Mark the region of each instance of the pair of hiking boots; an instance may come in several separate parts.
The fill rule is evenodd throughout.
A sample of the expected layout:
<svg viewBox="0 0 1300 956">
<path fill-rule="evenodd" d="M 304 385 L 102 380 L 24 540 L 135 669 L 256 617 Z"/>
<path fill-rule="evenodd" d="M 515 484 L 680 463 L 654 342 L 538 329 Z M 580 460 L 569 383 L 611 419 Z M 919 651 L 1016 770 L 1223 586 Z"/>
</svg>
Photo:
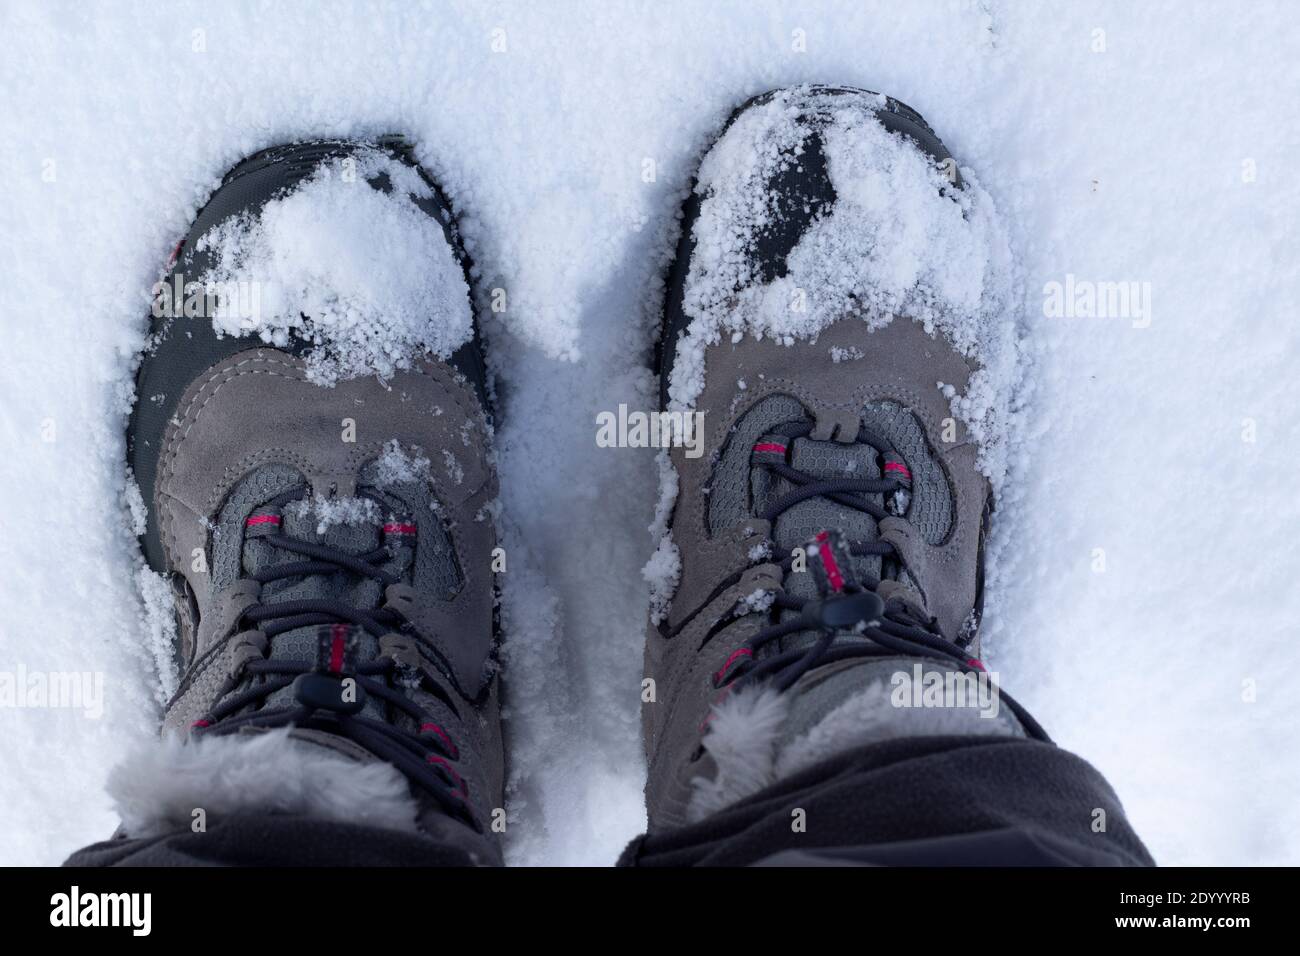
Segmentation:
<svg viewBox="0 0 1300 956">
<path fill-rule="evenodd" d="M 450 355 L 427 355 L 382 380 L 373 375 L 320 384 L 305 358 L 313 343 L 292 336 L 281 348 L 214 331 L 210 322 L 159 319 L 139 373 L 128 455 L 148 513 L 143 548 L 149 565 L 172 583 L 178 618 L 179 687 L 165 709 L 164 729 L 185 737 L 186 765 L 229 774 L 263 752 L 271 765 L 250 770 L 262 806 L 387 825 L 391 815 L 488 863 L 501 859 L 493 822 L 504 806 L 492 510 L 497 495 L 488 382 L 477 332 Z M 743 232 L 698 191 L 691 196 L 668 286 L 659 358 L 662 403 L 667 409 L 688 360 L 708 455 L 670 454 L 679 479 L 670 532 L 679 563 L 676 590 L 648 631 L 645 664 L 652 700 L 643 706 L 651 829 L 693 821 L 770 783 L 783 767 L 818 756 L 808 733 L 902 661 L 967 672 L 978 670 L 983 545 L 991 498 L 972 443 L 936 382 L 963 390 L 976 367 L 948 342 L 904 316 L 874 329 L 848 313 L 811 339 L 693 334 L 690 288 L 701 241 Z M 757 184 L 768 221 L 734 250 L 756 282 L 780 276 L 801 234 L 837 202 L 820 148 L 819 117 L 829 103 L 856 101 L 937 165 L 951 157 L 919 115 L 901 104 L 857 89 L 814 87 L 766 94 L 740 108 L 711 150 L 723 150 L 738 118 L 781 97 L 781 107 L 808 133 L 796 154 Z M 233 217 L 249 217 L 361 143 L 317 142 L 266 149 L 230 171 L 178 248 L 172 270 L 200 276 L 214 264 L 204 236 Z M 427 189 L 410 199 L 435 222 L 458 261 L 466 263 L 449 204 L 421 170 Z M 128 835 L 188 824 L 187 807 L 159 802 L 125 820 Z M 400 139 L 363 145 L 417 169 Z M 405 188 L 387 176 L 366 181 L 380 191 Z M 1034 729 L 1011 714 L 1009 733 Z M 343 514 L 320 520 L 332 501 Z M 315 785 L 289 777 L 315 772 Z"/>
</svg>

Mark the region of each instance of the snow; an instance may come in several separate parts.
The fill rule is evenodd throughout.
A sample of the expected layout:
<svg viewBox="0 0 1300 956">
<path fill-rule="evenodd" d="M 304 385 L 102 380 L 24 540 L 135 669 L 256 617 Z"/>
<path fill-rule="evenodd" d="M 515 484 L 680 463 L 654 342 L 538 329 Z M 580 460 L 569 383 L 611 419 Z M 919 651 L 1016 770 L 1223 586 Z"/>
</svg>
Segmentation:
<svg viewBox="0 0 1300 956">
<path fill-rule="evenodd" d="M 650 585 L 649 606 L 650 623 L 657 624 L 666 619 L 673 595 L 680 580 L 681 566 L 680 552 L 670 536 L 664 535 L 658 539 L 656 549 L 642 570 L 642 575 Z"/>
<path fill-rule="evenodd" d="M 775 599 L 775 592 L 764 589 L 756 589 L 741 598 L 733 610 L 733 615 L 738 616 L 755 613 L 762 613 L 770 609 Z"/>
<path fill-rule="evenodd" d="M 431 465 L 427 458 L 415 451 L 404 449 L 397 440 L 393 439 L 385 444 L 383 452 L 377 460 L 375 479 L 376 486 L 382 490 L 398 485 L 422 479 L 426 480 L 430 477 Z"/>
<path fill-rule="evenodd" d="M 309 377 L 324 384 L 365 372 L 386 376 L 409 366 L 413 356 L 426 351 L 447 358 L 473 335 L 469 293 L 460 264 L 443 236 L 442 225 L 415 206 L 414 199 L 429 199 L 433 193 L 416 169 L 376 149 L 366 149 L 322 164 L 317 171 L 284 195 L 268 202 L 260 215 L 228 218 L 198 239 L 197 249 L 211 251 L 216 265 L 195 281 L 220 292 L 213 323 L 219 333 L 237 335 L 254 332 L 266 343 L 284 346 L 292 332 L 318 345 L 308 356 Z M 382 175 L 392 187 L 386 192 L 370 187 L 368 182 Z"/>
<path fill-rule="evenodd" d="M 497 423 L 503 543 L 509 558 L 502 617 L 515 640 L 506 653 L 514 775 L 508 811 L 512 862 L 608 863 L 643 824 L 638 726 L 643 639 L 651 588 L 640 571 L 655 548 L 660 472 L 652 449 L 598 449 L 592 421 L 621 404 L 653 411 L 654 381 L 644 366 L 681 203 L 702 152 L 735 105 L 768 88 L 812 81 L 863 86 L 891 94 L 921 111 L 980 189 L 1005 234 L 1024 355 L 954 404 L 964 419 L 983 421 L 1006 395 L 999 506 L 989 556 L 986 661 L 1058 740 L 1104 771 L 1161 863 L 1300 863 L 1299 763 L 1292 738 L 1300 561 L 1296 538 L 1298 299 L 1294 99 L 1300 30 L 1288 5 L 1096 3 L 1045 8 L 1010 2 L 642 4 L 610 1 L 564 4 L 173 4 L 163 22 L 150 10 L 63 3 L 3 7 L 0 257 L 0 430 L 6 451 L 0 485 L 0 671 L 103 673 L 104 716 L 57 708 L 0 709 L 0 778 L 0 862 L 51 863 L 116 826 L 102 787 L 112 764 L 156 728 L 162 634 L 148 628 L 123 460 L 133 358 L 144 341 L 149 291 L 174 244 L 226 169 L 257 149 L 300 138 L 407 135 L 456 208 L 471 257 L 503 409 Z M 1072 282 L 1151 284 L 1147 316 L 1051 315 L 1053 292 Z"/>
<path fill-rule="evenodd" d="M 301 520 L 316 520 L 315 534 L 324 536 L 331 527 L 350 525 L 378 524 L 382 519 L 381 507 L 374 499 L 362 497 L 327 497 L 315 495 L 287 504 L 284 510 L 285 514 Z"/>
</svg>

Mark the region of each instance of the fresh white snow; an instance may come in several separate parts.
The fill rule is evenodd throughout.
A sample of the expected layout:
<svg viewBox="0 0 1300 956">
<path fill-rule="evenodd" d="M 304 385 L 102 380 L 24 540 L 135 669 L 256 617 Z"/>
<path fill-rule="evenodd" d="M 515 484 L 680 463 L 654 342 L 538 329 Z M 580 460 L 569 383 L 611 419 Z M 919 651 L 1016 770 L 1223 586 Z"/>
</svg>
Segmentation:
<svg viewBox="0 0 1300 956">
<path fill-rule="evenodd" d="M 429 199 L 433 192 L 415 169 L 378 150 L 369 149 L 323 163 L 311 176 L 284 195 L 269 201 L 257 217 L 239 216 L 228 219 L 198 239 L 197 248 L 213 253 L 216 265 L 206 274 L 186 278 L 217 291 L 214 325 L 221 334 L 257 334 L 262 341 L 283 347 L 292 333 L 318 345 L 308 355 L 308 375 L 324 384 L 366 368 L 384 377 L 405 366 L 421 350 L 448 357 L 472 336 L 472 314 L 463 270 L 443 236 L 442 225 L 418 208 L 412 198 Z M 370 188 L 367 182 L 379 176 L 388 177 L 389 191 Z"/>
<path fill-rule="evenodd" d="M 618 408 L 653 409 L 655 385 L 645 366 L 680 207 L 701 154 L 732 108 L 757 92 L 809 81 L 856 85 L 891 94 L 921 111 L 982 191 L 1006 236 L 1024 352 L 1012 372 L 1024 379 L 1009 401 L 985 632 L 989 664 L 1060 742 L 1092 760 L 1110 779 L 1159 862 L 1300 863 L 1300 764 L 1293 741 L 1300 509 L 1293 486 L 1300 426 L 1296 179 L 1300 31 L 1290 5 L 1076 3 L 623 3 L 172 4 L 166 13 L 119 4 L 6 4 L 1 8 L 0 349 L 7 370 L 0 382 L 0 675 L 103 674 L 103 716 L 75 707 L 0 706 L 0 863 L 52 863 L 116 826 L 102 787 L 113 763 L 156 729 L 160 633 L 149 628 L 138 573 L 122 435 L 153 282 L 171 250 L 226 169 L 257 149 L 296 139 L 405 133 L 455 205 L 472 259 L 503 410 L 497 428 L 508 586 L 503 600 L 513 768 L 509 852 L 514 863 L 608 863 L 643 824 L 638 726 L 642 638 L 651 594 L 642 570 L 655 548 L 660 472 L 653 450 L 597 447 L 595 415 Z M 1115 283 L 1135 283 L 1118 313 L 1098 303 L 1118 302 Z"/>
</svg>

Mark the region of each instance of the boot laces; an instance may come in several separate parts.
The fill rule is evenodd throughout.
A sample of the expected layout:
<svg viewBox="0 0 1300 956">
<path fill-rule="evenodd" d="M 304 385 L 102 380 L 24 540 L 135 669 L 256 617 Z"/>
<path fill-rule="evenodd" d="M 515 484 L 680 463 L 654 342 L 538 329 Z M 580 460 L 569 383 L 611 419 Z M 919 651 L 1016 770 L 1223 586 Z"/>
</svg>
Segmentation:
<svg viewBox="0 0 1300 956">
<path fill-rule="evenodd" d="M 780 693 L 789 689 L 813 668 L 849 659 L 906 656 L 939 659 L 961 672 L 984 672 L 984 664 L 965 650 L 968 642 L 945 637 L 936 618 L 895 590 L 884 598 L 878 593 L 884 580 L 897 581 L 906 568 L 902 556 L 888 539 L 852 540 L 832 528 L 819 532 L 806 548 L 810 561 L 816 561 L 821 600 L 790 594 L 785 585 L 793 571 L 794 555 L 781 559 L 782 584 L 776 588 L 769 606 L 759 608 L 743 604 L 727 625 L 750 613 L 767 613 L 771 621 L 729 656 L 713 677 L 713 685 L 728 694 L 747 684 L 765 682 Z M 887 438 L 861 428 L 854 442 L 874 448 L 880 469 L 880 478 L 819 478 L 791 464 L 793 441 L 811 434 L 812 422 L 781 425 L 754 445 L 750 464 L 785 480 L 795 487 L 772 502 L 758 516 L 775 528 L 776 521 L 797 503 L 820 497 L 871 517 L 877 525 L 888 516 L 903 518 L 912 489 L 912 471 Z M 1031 736 L 1048 739 L 1033 717 L 1008 695 L 1001 695 Z M 808 648 L 778 649 L 775 642 L 800 632 L 814 632 L 818 637 Z M 851 559 L 873 556 L 881 558 L 881 577 L 859 572 Z M 869 496 L 881 496 L 883 507 Z M 855 640 L 836 640 L 848 635 Z"/>
<path fill-rule="evenodd" d="M 467 784 L 453 765 L 460 757 L 452 737 L 404 691 L 417 688 L 439 698 L 456 711 L 449 695 L 427 671 L 383 652 L 373 661 L 356 661 L 350 652 L 352 631 L 358 628 L 378 640 L 394 633 L 420 639 L 414 625 L 393 607 L 363 608 L 338 598 L 261 600 L 245 609 L 237 626 L 266 636 L 260 647 L 265 655 L 271 638 L 298 628 L 316 627 L 334 666 L 269 656 L 248 658 L 228 679 L 210 712 L 191 726 L 192 735 L 224 735 L 246 728 L 270 729 L 289 726 L 323 731 L 351 741 L 381 760 L 393 765 L 443 810 L 481 832 L 482 826 L 469 807 Z M 360 554 L 275 531 L 259 535 L 258 541 L 298 559 L 268 565 L 244 576 L 264 586 L 277 581 L 300 581 L 309 576 L 344 573 L 354 579 L 369 578 L 384 587 L 401 582 L 400 576 L 381 566 L 395 555 L 387 544 Z M 284 504 L 303 497 L 306 489 L 295 489 L 270 501 L 253 520 L 279 521 L 275 514 Z M 291 687 L 295 701 L 289 705 L 266 706 L 272 696 Z M 367 701 L 376 701 L 389 719 L 382 720 L 362 713 Z M 397 725 L 398 715 L 408 718 L 410 728 Z M 347 703 L 340 689 L 349 686 L 352 697 Z M 437 675 L 454 685 L 450 673 Z"/>
</svg>

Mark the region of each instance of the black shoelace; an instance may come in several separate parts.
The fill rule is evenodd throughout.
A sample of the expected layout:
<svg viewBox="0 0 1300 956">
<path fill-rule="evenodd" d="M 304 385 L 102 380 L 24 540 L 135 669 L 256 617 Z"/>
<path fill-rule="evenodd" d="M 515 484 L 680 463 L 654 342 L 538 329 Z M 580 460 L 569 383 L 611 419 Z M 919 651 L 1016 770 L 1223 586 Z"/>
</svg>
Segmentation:
<svg viewBox="0 0 1300 956">
<path fill-rule="evenodd" d="M 904 656 L 941 659 L 965 674 L 985 671 L 982 662 L 970 656 L 963 645 L 944 636 L 935 617 L 925 618 L 918 608 L 896 596 L 884 601 L 875 592 L 882 578 L 862 574 L 842 595 L 822 600 L 799 597 L 779 586 L 767 611 L 773 621 L 733 653 L 713 677 L 714 687 L 736 689 L 765 679 L 778 693 L 787 690 L 812 668 L 852 658 Z M 863 428 L 855 441 L 873 447 L 881 464 L 881 478 L 817 478 L 790 465 L 788 455 L 794 440 L 810 435 L 811 422 L 782 425 L 770 433 L 781 441 L 760 440 L 754 449 L 751 466 L 767 470 L 795 487 L 771 503 L 759 516 L 774 528 L 778 518 L 800 502 L 820 496 L 879 521 L 892 514 L 901 516 L 902 507 L 891 512 L 866 496 L 879 495 L 886 501 L 911 492 L 911 472 L 890 441 Z M 851 557 L 877 556 L 882 560 L 882 574 L 902 570 L 901 557 L 890 542 L 878 539 L 847 541 Z M 805 630 L 819 633 L 811 646 L 760 655 L 760 651 L 782 638 Z M 1047 735 L 1030 714 L 1010 696 L 998 691 L 1030 736 L 1047 741 Z M 793 555 L 779 561 L 783 582 L 793 570 Z M 849 631 L 871 640 L 836 643 L 836 639 Z M 783 612 L 797 615 L 780 621 Z"/>
<path fill-rule="evenodd" d="M 432 681 L 424 669 L 413 670 L 389 656 L 358 664 L 339 676 L 355 679 L 356 704 L 339 708 L 331 690 L 320 694 L 321 684 L 338 685 L 336 677 L 316 674 L 312 663 L 298 660 L 254 659 L 245 662 L 239 673 L 230 677 L 211 712 L 191 728 L 194 734 L 227 734 L 245 727 L 272 728 L 290 726 L 320 730 L 348 739 L 399 770 L 411 782 L 429 794 L 444 812 L 463 820 L 481 833 L 482 826 L 468 806 L 466 783 L 451 764 L 459 758 L 458 748 L 447 732 L 395 684 L 414 685 L 452 705 L 446 692 Z M 285 632 L 310 626 L 353 625 L 378 639 L 393 632 L 413 633 L 413 627 L 391 607 L 367 610 L 337 599 L 299 599 L 256 603 L 245 610 L 240 620 L 270 638 Z M 390 585 L 401 578 L 379 565 L 393 555 L 384 545 L 363 554 L 352 554 L 330 546 L 298 539 L 279 532 L 260 536 L 258 540 L 271 547 L 301 556 L 303 560 L 272 564 L 247 576 L 264 586 L 275 581 L 343 571 Z M 405 714 L 419 729 L 408 730 L 359 712 L 370 698 Z M 292 686 L 297 705 L 262 709 L 269 697 Z M 267 505 L 277 509 L 300 492 L 291 492 Z M 232 694 L 243 683 L 250 685 Z"/>
</svg>

